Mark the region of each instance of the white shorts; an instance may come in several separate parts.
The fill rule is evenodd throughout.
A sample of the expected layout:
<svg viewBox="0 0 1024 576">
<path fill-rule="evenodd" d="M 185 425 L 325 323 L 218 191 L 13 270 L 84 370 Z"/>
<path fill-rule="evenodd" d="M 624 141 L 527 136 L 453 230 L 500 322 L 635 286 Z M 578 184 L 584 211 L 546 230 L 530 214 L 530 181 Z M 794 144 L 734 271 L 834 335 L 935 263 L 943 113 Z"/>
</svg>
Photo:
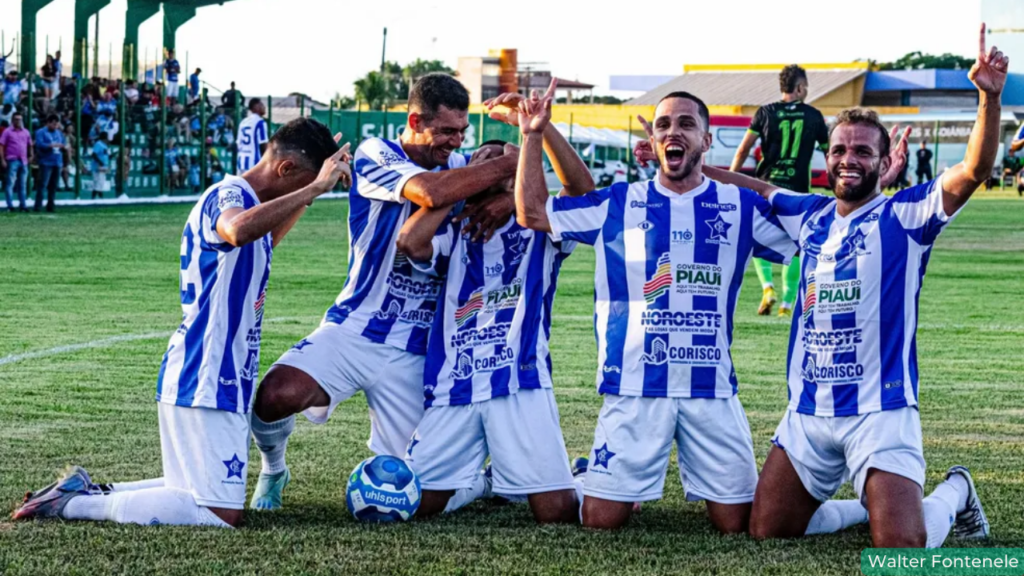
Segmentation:
<svg viewBox="0 0 1024 576">
<path fill-rule="evenodd" d="M 110 185 L 108 180 L 106 171 L 98 170 L 93 172 L 93 190 L 99 192 L 110 192 Z"/>
<path fill-rule="evenodd" d="M 425 357 L 402 350 L 388 344 L 375 343 L 341 325 L 326 322 L 281 356 L 274 364 L 294 367 L 311 376 L 330 397 L 330 406 L 307 409 L 304 414 L 311 422 L 319 424 L 326 421 L 337 405 L 362 390 L 366 395 L 371 421 L 371 433 L 367 445 L 376 454 L 403 457 L 413 432 L 423 416 L 424 410 L 423 376 Z"/>
<path fill-rule="evenodd" d="M 184 407 L 158 402 L 159 423 L 163 465 L 163 478 L 165 487 L 186 490 L 192 494 L 197 504 L 202 506 L 242 510 L 245 503 L 250 424 L 249 415 L 213 409 Z"/>
<path fill-rule="evenodd" d="M 527 495 L 573 488 L 573 479 L 561 431 L 558 410 L 552 389 L 526 389 L 514 394 L 466 405 L 432 407 L 427 410 L 409 445 L 406 462 L 419 476 L 423 490 L 443 491 L 471 487 L 487 457 L 491 457 L 494 492 L 511 495 Z"/>
<path fill-rule="evenodd" d="M 920 416 L 915 407 L 844 417 L 823 417 L 803 414 L 787 410 L 771 441 L 786 452 L 805 488 L 813 497 L 823 502 L 831 498 L 845 481 L 851 481 L 858 497 L 865 501 L 863 490 L 868 471 L 873 468 L 905 477 L 924 487 L 925 473 Z"/>
<path fill-rule="evenodd" d="M 179 81 L 167 81 L 167 95 L 168 97 L 177 99 L 179 95 Z"/>
<path fill-rule="evenodd" d="M 600 412 L 584 490 L 585 495 L 619 502 L 636 502 L 661 499 L 672 442 L 677 444 L 680 476 L 688 501 L 706 500 L 724 504 L 752 503 L 758 478 L 749 426 L 742 406 L 737 396 L 726 399 L 691 398 L 653 398 L 606 395 Z"/>
</svg>

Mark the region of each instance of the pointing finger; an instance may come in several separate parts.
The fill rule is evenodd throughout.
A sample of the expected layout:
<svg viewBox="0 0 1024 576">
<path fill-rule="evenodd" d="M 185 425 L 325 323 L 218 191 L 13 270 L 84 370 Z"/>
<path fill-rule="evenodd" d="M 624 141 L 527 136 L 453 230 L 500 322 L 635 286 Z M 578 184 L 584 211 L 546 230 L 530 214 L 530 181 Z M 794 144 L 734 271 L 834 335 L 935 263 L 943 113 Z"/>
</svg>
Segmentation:
<svg viewBox="0 0 1024 576">
<path fill-rule="evenodd" d="M 650 124 L 642 115 L 638 115 L 637 117 L 642 126 L 646 133 L 649 137 L 653 137 L 653 130 Z"/>
<path fill-rule="evenodd" d="M 554 98 L 556 91 L 558 82 L 557 78 L 553 77 L 545 94 L 545 98 Z"/>
</svg>

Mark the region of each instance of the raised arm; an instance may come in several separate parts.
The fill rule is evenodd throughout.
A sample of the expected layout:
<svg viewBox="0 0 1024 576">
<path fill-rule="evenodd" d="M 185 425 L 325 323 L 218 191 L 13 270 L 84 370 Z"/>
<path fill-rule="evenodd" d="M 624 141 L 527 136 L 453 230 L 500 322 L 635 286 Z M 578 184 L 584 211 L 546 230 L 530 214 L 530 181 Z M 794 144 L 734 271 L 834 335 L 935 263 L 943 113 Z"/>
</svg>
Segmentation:
<svg viewBox="0 0 1024 576">
<path fill-rule="evenodd" d="M 550 88 L 541 100 L 535 94 L 529 99 L 523 100 L 519 106 L 519 118 L 520 130 L 523 136 L 523 146 L 520 152 L 515 187 L 517 221 L 521 226 L 546 233 L 551 232 L 551 227 L 547 215 L 546 206 L 549 196 L 544 176 L 543 161 L 544 130 L 548 126 L 551 115 L 551 105 L 554 91 Z"/>
<path fill-rule="evenodd" d="M 952 215 L 963 206 L 977 189 L 990 178 L 998 151 L 1001 113 L 1001 95 L 1006 81 L 1009 59 L 994 46 L 986 52 L 986 28 L 984 22 L 980 28 L 979 51 L 977 60 L 969 72 L 969 78 L 979 90 L 979 104 L 976 122 L 972 131 L 963 162 L 950 169 L 942 176 L 943 196 L 943 207 L 947 215 Z"/>
<path fill-rule="evenodd" d="M 434 257 L 432 240 L 440 227 L 445 224 L 450 212 L 450 207 L 442 207 L 433 209 L 421 208 L 411 215 L 402 226 L 396 243 L 398 250 L 412 260 L 423 262 L 430 261 Z"/>
<path fill-rule="evenodd" d="M 225 210 L 218 219 L 216 224 L 217 234 L 234 247 L 242 246 L 256 240 L 280 227 L 294 217 L 295 212 L 301 211 L 317 197 L 333 189 L 340 179 L 350 183 L 349 149 L 347 144 L 325 161 L 318 176 L 312 183 L 301 189 L 249 209 L 235 208 Z M 274 240 L 275 245 L 281 241 L 288 229 L 283 229 Z"/>
<path fill-rule="evenodd" d="M 551 163 L 553 169 L 563 186 L 561 195 L 578 196 L 594 190 L 595 184 L 591 172 L 572 146 L 550 122 L 543 130 L 543 148 Z M 485 102 L 491 118 L 515 126 L 519 126 L 518 104 L 526 98 L 519 93 L 506 93 Z M 546 92 L 553 95 L 557 85 L 557 79 L 553 78 Z M 508 112 L 495 110 L 496 107 L 506 107 Z"/>
<path fill-rule="evenodd" d="M 437 208 L 454 204 L 467 199 L 473 195 L 513 176 L 516 170 L 516 159 L 514 155 L 504 155 L 475 165 L 453 170 L 448 170 L 437 172 L 424 172 L 409 179 L 402 188 L 402 195 L 412 202 L 426 208 Z"/>
<path fill-rule="evenodd" d="M 736 152 L 730 167 L 730 171 L 737 172 L 741 170 L 755 144 L 759 138 L 758 134 L 748 129 Z"/>
</svg>

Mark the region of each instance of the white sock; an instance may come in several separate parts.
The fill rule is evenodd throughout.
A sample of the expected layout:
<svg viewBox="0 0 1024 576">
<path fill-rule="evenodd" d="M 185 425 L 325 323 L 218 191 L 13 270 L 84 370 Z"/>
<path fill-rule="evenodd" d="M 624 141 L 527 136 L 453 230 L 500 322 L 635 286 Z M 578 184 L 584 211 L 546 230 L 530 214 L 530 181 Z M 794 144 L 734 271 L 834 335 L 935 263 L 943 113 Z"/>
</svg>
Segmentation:
<svg viewBox="0 0 1024 576">
<path fill-rule="evenodd" d="M 484 473 L 479 473 L 474 480 L 473 486 L 469 488 L 457 489 L 448 502 L 443 512 L 446 514 L 453 512 L 462 507 L 482 497 L 486 491 L 487 483 Z"/>
<path fill-rule="evenodd" d="M 574 478 L 574 489 L 577 500 L 577 503 L 579 507 L 579 520 L 581 525 L 583 521 L 584 484 L 585 474 L 581 474 Z"/>
<path fill-rule="evenodd" d="M 197 504 L 190 493 L 184 490 L 169 488 L 151 488 L 139 490 L 99 495 L 85 495 L 74 498 L 69 501 L 62 515 L 65 519 L 102 521 L 107 520 L 125 524 L 158 525 L 185 525 L 231 527 L 210 510 Z"/>
<path fill-rule="evenodd" d="M 282 472 L 286 469 L 285 456 L 288 439 L 295 427 L 295 415 L 290 416 L 272 423 L 267 423 L 261 420 L 254 412 L 251 418 L 251 431 L 256 444 L 261 454 L 262 465 L 261 473 L 268 474 L 276 474 Z"/>
<path fill-rule="evenodd" d="M 121 482 L 102 485 L 100 487 L 109 487 L 109 490 L 104 491 L 119 492 L 132 491 L 153 488 L 164 487 L 164 482 L 163 478 L 154 478 L 156 479 L 151 479 L 129 482 Z"/>
<path fill-rule="evenodd" d="M 923 500 L 923 510 L 927 535 L 926 548 L 940 548 L 955 522 L 956 515 L 966 507 L 966 503 L 969 492 L 969 485 L 961 475 L 954 474 L 947 480 L 938 485 L 932 493 Z"/>
<path fill-rule="evenodd" d="M 866 508 L 857 500 L 829 500 L 822 504 L 812 517 L 805 532 L 806 535 L 833 533 L 840 531 L 854 525 L 863 523 L 868 521 L 868 514 Z"/>
</svg>

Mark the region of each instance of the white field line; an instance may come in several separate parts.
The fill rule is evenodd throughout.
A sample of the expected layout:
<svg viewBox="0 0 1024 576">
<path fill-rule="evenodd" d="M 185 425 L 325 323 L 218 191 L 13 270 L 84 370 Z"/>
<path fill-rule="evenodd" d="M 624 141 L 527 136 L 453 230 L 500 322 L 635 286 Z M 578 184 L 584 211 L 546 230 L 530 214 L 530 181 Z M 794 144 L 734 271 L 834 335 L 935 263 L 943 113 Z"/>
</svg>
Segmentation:
<svg viewBox="0 0 1024 576">
<path fill-rule="evenodd" d="M 80 343 L 66 345 L 40 350 L 32 351 L 0 357 L 0 366 L 33 359 L 74 352 L 85 349 L 98 348 L 105 348 L 117 343 L 170 337 L 168 332 L 153 332 L 142 334 L 129 334 L 116 336 Z M 1024 327 L 1020 326 L 998 325 L 981 325 L 934 323 L 919 324 L 919 329 L 932 330 L 975 330 L 985 332 L 998 332 L 1020 334 L 1024 334 Z M 589 322 L 593 321 L 593 315 L 553 315 L 553 321 L 566 321 Z M 298 317 L 282 317 L 267 319 L 267 323 L 275 323 L 319 319 L 319 316 L 300 316 Z M 736 323 L 751 324 L 762 324 L 763 322 L 742 320 Z"/>
<path fill-rule="evenodd" d="M 104 348 L 118 343 L 163 338 L 168 338 L 172 332 L 163 331 L 140 334 L 127 334 L 104 338 L 86 342 L 59 346 L 46 349 L 32 351 L 0 357 L 0 366 L 28 360 L 74 352 L 85 349 Z M 320 317 L 306 316 L 298 317 L 283 317 L 268 319 L 267 323 L 276 323 L 300 320 L 317 319 Z"/>
</svg>

